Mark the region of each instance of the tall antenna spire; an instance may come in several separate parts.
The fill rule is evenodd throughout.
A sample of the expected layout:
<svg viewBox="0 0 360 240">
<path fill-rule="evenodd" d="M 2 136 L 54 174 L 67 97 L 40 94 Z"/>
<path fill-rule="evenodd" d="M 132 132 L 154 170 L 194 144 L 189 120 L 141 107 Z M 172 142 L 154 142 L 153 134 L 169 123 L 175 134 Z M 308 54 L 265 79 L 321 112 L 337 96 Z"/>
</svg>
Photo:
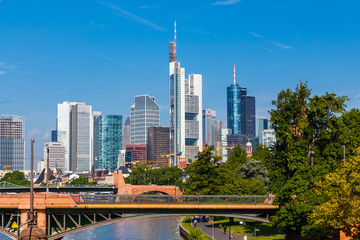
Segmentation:
<svg viewBox="0 0 360 240">
<path fill-rule="evenodd" d="M 234 65 L 234 86 L 236 84 L 236 80 L 235 71 L 235 63 Z"/>
<path fill-rule="evenodd" d="M 174 41 L 176 44 L 176 22 L 175 20 L 174 27 Z"/>
</svg>

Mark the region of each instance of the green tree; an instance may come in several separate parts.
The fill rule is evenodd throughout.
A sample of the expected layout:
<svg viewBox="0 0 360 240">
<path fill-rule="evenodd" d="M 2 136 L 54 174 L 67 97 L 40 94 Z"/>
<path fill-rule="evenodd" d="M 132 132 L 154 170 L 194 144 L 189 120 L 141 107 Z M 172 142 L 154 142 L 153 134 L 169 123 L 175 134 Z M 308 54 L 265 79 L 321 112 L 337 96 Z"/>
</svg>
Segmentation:
<svg viewBox="0 0 360 240">
<path fill-rule="evenodd" d="M 5 181 L 11 183 L 19 185 L 30 185 L 30 181 L 26 179 L 24 173 L 19 171 L 16 171 L 12 172 L 7 172 L 1 180 L 1 181 Z"/>
<path fill-rule="evenodd" d="M 268 171 L 266 167 L 261 161 L 252 159 L 248 159 L 236 172 L 236 176 L 237 176 L 243 179 L 250 179 L 254 178 L 258 180 L 264 185 L 269 181 L 268 175 Z"/>
<path fill-rule="evenodd" d="M 68 184 L 73 185 L 93 185 L 97 184 L 97 181 L 90 181 L 89 178 L 81 176 L 79 177 L 74 179 Z"/>
<path fill-rule="evenodd" d="M 265 161 L 269 171 L 270 181 L 270 188 L 272 192 L 276 193 L 276 198 L 275 203 L 280 205 L 280 209 L 272 219 L 272 223 L 276 226 L 307 235 L 311 235 L 313 239 L 325 239 L 324 231 L 309 224 L 308 219 L 315 205 L 324 200 L 312 192 L 311 189 L 317 181 L 323 179 L 325 175 L 335 170 L 339 165 L 342 154 L 341 146 L 346 143 L 346 139 L 347 129 L 341 116 L 345 114 L 345 101 L 349 98 L 338 96 L 333 93 L 326 93 L 323 95 L 310 97 L 311 91 L 307 88 L 307 84 L 300 84 L 294 91 L 290 89 L 284 90 L 280 92 L 276 101 L 272 101 L 276 108 L 270 111 L 272 126 L 275 129 L 277 141 L 271 150 L 271 158 Z M 313 158 L 314 165 L 310 166 L 311 158 Z"/>
<path fill-rule="evenodd" d="M 134 185 L 148 185 L 152 184 L 161 185 L 174 185 L 179 186 L 182 190 L 183 186 L 182 179 L 183 172 L 180 168 L 176 167 L 165 167 L 157 168 L 152 165 L 144 164 L 133 168 L 131 173 L 130 173 L 129 177 L 125 178 L 125 182 Z"/>
<path fill-rule="evenodd" d="M 347 159 L 347 163 L 342 165 L 337 171 L 327 174 L 324 180 L 317 182 L 313 192 L 323 197 L 327 200 L 316 206 L 311 216 L 312 225 L 318 228 L 325 229 L 330 233 L 329 237 L 341 229 L 355 240 L 360 238 L 360 189 L 360 149 L 359 147 L 355 153 L 357 155 Z"/>
<path fill-rule="evenodd" d="M 213 151 L 215 146 L 211 146 L 206 148 L 203 152 L 199 152 L 195 157 L 195 161 L 191 162 L 191 163 L 185 170 L 189 176 L 186 182 L 185 193 L 188 194 L 193 194 L 197 193 L 201 195 L 214 195 L 219 194 L 221 187 L 222 180 L 219 173 L 219 165 L 218 163 L 221 158 L 216 156 Z"/>
</svg>

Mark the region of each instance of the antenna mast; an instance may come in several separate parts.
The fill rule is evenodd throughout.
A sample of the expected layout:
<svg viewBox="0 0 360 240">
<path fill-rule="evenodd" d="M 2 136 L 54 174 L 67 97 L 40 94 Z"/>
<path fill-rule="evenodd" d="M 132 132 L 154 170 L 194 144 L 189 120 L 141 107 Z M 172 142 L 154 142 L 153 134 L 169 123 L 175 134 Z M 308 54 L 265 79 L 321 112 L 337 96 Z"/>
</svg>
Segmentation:
<svg viewBox="0 0 360 240">
<path fill-rule="evenodd" d="M 234 86 L 236 84 L 236 80 L 235 79 L 236 79 L 235 70 L 235 65 L 234 63 Z"/>
</svg>

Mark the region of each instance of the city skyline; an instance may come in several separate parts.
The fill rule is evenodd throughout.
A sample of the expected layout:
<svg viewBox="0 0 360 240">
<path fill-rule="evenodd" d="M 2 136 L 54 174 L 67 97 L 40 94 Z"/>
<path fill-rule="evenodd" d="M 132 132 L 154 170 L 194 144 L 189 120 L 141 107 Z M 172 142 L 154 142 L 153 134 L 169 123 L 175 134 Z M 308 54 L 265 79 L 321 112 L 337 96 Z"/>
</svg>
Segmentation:
<svg viewBox="0 0 360 240">
<path fill-rule="evenodd" d="M 144 1 L 123 3 L 94 1 L 86 4 L 63 1 L 54 8 L 54 4 L 39 0 L 37 8 L 30 12 L 34 4 L 20 0 L 22 7 L 18 9 L 18 2 L 4 0 L 0 2 L 0 24 L 4 34 L 1 40 L 0 81 L 3 91 L 0 101 L 12 101 L 0 106 L 0 114 L 25 116 L 26 167 L 29 161 L 30 138 L 35 138 L 35 159 L 39 161 L 43 154 L 43 143 L 50 140 L 51 131 L 56 125 L 56 105 L 65 101 L 85 102 L 105 114 L 119 114 L 125 118 L 130 115 L 129 107 L 133 102 L 133 96 L 146 94 L 157 97 L 160 107 L 160 126 L 169 126 L 168 91 L 168 42 L 173 36 L 173 22 L 177 20 L 178 39 L 177 44 L 179 62 L 183 62 L 188 73 L 201 73 L 203 77 L 203 109 L 210 108 L 216 110 L 218 119 L 226 123 L 226 87 L 232 83 L 232 65 L 237 64 L 237 82 L 248 89 L 249 95 L 256 97 L 257 118 L 268 117 L 267 113 L 280 90 L 295 87 L 300 80 L 309 82 L 314 94 L 320 94 L 327 91 L 349 96 L 352 100 L 348 102 L 349 107 L 358 107 L 360 103 L 359 70 L 356 59 L 360 49 L 356 10 L 359 3 L 350 1 L 351 6 L 307 1 L 299 3 L 294 13 L 293 6 L 282 0 L 273 6 L 265 1 L 234 1 L 232 5 L 214 1 L 192 3 L 190 8 L 186 1 L 175 8 L 172 3 L 158 2 L 151 7 Z"/>
</svg>

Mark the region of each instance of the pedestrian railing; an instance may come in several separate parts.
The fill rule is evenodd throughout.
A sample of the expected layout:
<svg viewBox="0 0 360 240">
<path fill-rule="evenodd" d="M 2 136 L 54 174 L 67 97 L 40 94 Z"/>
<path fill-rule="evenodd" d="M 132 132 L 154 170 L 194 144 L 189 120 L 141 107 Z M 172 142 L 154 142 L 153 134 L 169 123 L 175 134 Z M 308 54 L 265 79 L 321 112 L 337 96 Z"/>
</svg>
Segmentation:
<svg viewBox="0 0 360 240">
<path fill-rule="evenodd" d="M 238 204 L 236 205 L 243 204 L 251 205 L 262 204 L 268 204 L 266 200 L 269 198 L 268 195 L 200 195 L 196 196 L 192 195 L 115 195 L 107 194 L 109 195 L 95 194 L 72 194 L 74 201 L 78 204 L 196 204 L 194 205 L 201 204 Z"/>
</svg>

